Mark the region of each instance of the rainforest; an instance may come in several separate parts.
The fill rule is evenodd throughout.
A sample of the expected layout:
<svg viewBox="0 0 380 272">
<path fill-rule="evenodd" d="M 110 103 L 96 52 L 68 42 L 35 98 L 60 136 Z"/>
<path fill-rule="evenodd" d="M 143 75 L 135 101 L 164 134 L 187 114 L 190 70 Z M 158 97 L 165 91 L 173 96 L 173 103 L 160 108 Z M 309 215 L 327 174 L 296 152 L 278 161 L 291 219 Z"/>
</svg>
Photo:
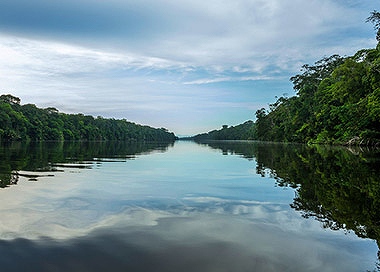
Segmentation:
<svg viewBox="0 0 380 272">
<path fill-rule="evenodd" d="M 256 111 L 256 122 L 248 121 L 243 124 L 229 127 L 224 125 L 222 129 L 196 135 L 193 139 L 200 140 L 204 139 L 221 140 L 254 140 L 284 142 L 371 145 L 378 145 L 380 140 L 380 45 L 376 48 L 359 50 L 354 56 L 342 57 L 338 55 L 323 58 L 312 65 L 306 64 L 302 66 L 301 73 L 290 78 L 293 84 L 296 95 L 291 97 L 283 96 L 277 99 L 275 103 L 269 105 L 269 109 L 262 108 Z"/>
<path fill-rule="evenodd" d="M 0 140 L 7 141 L 21 140 L 42 141 L 102 141 L 106 140 L 129 141 L 174 141 L 176 136 L 164 128 L 154 128 L 133 123 L 126 120 L 108 119 L 99 116 L 95 118 L 93 116 L 81 114 L 68 114 L 59 112 L 56 108 L 51 107 L 42 109 L 33 104 L 29 104 L 21 105 L 20 98 L 8 94 L 0 96 Z"/>
</svg>

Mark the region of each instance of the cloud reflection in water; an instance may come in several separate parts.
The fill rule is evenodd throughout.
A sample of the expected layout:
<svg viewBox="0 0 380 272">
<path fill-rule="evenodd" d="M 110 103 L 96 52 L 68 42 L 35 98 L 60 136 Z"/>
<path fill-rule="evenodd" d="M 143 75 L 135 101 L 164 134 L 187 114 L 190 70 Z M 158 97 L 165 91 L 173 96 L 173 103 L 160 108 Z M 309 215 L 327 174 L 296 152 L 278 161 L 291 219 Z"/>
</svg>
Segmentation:
<svg viewBox="0 0 380 272">
<path fill-rule="evenodd" d="M 348 247 L 338 248 L 345 244 L 347 237 L 335 237 L 330 244 L 318 242 L 319 236 L 306 231 L 303 235 L 288 228 L 292 219 L 298 225 L 297 219 L 290 214 L 284 215 L 282 211 L 273 204 L 264 204 L 246 201 L 232 201 L 209 197 L 183 199 L 185 206 L 158 202 L 141 204 L 146 206 L 130 206 L 117 213 L 98 215 L 99 222 L 90 218 L 83 224 L 84 217 L 73 208 L 73 217 L 63 213 L 66 219 L 64 225 L 53 225 L 63 219 L 59 212 L 53 213 L 29 226 L 36 229 L 34 233 L 46 233 L 48 237 L 19 238 L 0 241 L 1 258 L 3 271 L 26 271 L 32 268 L 36 271 L 188 271 L 354 271 L 361 270 L 357 265 L 360 261 L 360 253 Z M 83 200 L 72 199 L 65 202 L 72 207 L 88 206 Z M 285 215 L 287 219 L 286 226 L 280 225 Z M 82 225 L 75 222 L 81 219 Z M 334 254 L 339 251 L 339 255 Z"/>
</svg>

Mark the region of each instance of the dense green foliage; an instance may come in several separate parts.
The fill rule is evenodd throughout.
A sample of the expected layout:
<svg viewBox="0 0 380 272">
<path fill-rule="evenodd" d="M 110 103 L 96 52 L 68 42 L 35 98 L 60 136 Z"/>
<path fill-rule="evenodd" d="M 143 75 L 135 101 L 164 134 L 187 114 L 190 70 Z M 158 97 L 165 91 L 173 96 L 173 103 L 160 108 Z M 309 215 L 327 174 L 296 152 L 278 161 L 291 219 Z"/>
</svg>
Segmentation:
<svg viewBox="0 0 380 272">
<path fill-rule="evenodd" d="M 0 95 L 0 140 L 21 140 L 44 141 L 61 141 L 65 140 L 76 141 L 92 141 L 113 140 L 130 141 L 128 140 L 143 141 L 174 141 L 176 137 L 173 133 L 169 133 L 165 128 L 160 129 L 139 125 L 125 120 L 107 119 L 100 117 L 94 118 L 94 117 L 81 114 L 67 114 L 58 112 L 58 110 L 54 108 L 41 109 L 32 104 L 20 105 L 20 99 L 11 95 Z"/>
<path fill-rule="evenodd" d="M 270 105 L 270 110 L 261 109 L 256 112 L 256 131 L 255 138 L 259 140 L 291 142 L 336 143 L 351 143 L 362 144 L 377 143 L 380 139 L 380 47 L 376 49 L 361 50 L 351 57 L 342 58 L 336 55 L 320 60 L 312 66 L 303 65 L 303 73 L 290 78 L 298 95 L 290 98 L 280 97 L 275 103 Z"/>
</svg>

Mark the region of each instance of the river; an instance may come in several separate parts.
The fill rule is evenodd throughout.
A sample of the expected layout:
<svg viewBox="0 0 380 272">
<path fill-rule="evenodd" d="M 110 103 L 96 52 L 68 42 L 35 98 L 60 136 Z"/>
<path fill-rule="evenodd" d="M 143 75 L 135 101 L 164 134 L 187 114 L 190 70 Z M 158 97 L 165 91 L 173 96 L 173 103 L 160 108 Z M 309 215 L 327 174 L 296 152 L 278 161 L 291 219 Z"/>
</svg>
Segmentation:
<svg viewBox="0 0 380 272">
<path fill-rule="evenodd" d="M 246 271 L 380 271 L 378 255 L 380 236 L 380 152 L 339 147 L 249 142 L 220 142 L 198 143 L 187 141 L 179 141 L 169 144 L 104 142 L 94 143 L 3 143 L 0 148 L 0 271 Z"/>
</svg>

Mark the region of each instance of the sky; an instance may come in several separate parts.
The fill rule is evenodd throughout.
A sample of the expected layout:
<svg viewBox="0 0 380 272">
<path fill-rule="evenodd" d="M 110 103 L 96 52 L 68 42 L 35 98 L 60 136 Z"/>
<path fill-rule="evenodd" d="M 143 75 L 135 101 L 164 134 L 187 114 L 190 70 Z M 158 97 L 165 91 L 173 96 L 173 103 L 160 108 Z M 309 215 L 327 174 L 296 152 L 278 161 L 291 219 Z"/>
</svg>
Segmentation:
<svg viewBox="0 0 380 272">
<path fill-rule="evenodd" d="M 276 97 L 296 95 L 288 78 L 300 73 L 302 64 L 312 64 L 324 57 L 335 54 L 350 56 L 360 49 L 376 47 L 375 31 L 370 23 L 365 22 L 371 11 L 380 9 L 380 0 L 236 0 L 232 1 L 200 0 L 106 0 L 0 0 L 0 94 L 11 94 L 20 98 L 22 104 L 32 103 L 39 107 L 56 107 L 60 112 L 75 113 L 121 119 L 155 127 L 164 127 L 180 136 L 197 134 L 220 128 L 224 125 L 236 125 L 255 118 L 255 111 L 276 101 Z"/>
</svg>

